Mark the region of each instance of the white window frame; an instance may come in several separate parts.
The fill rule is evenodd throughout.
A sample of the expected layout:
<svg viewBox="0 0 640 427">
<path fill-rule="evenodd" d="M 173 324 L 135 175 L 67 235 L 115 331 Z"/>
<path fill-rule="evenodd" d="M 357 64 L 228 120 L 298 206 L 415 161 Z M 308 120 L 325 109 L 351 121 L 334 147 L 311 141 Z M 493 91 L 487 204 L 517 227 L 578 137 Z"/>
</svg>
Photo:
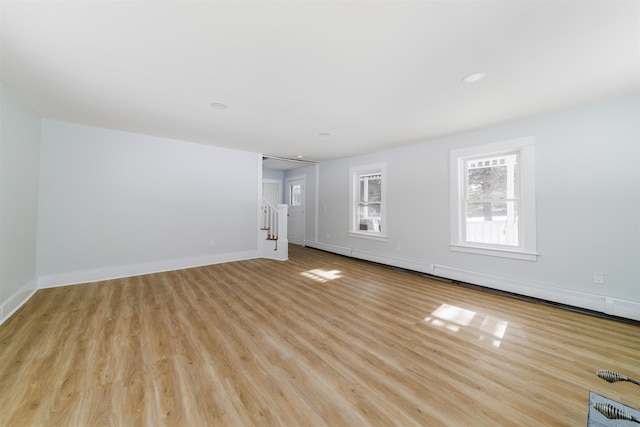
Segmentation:
<svg viewBox="0 0 640 427">
<path fill-rule="evenodd" d="M 454 251 L 532 261 L 537 261 L 538 254 L 536 240 L 535 172 L 535 137 L 523 137 L 510 140 L 455 150 L 450 151 L 450 190 L 451 236 L 450 249 Z M 465 214 L 464 193 L 466 176 L 465 171 L 465 160 L 472 158 L 497 156 L 518 151 L 520 167 L 520 197 L 518 205 L 518 246 L 469 242 L 465 240 Z"/>
<path fill-rule="evenodd" d="M 385 241 L 387 240 L 387 227 L 386 190 L 388 177 L 386 171 L 386 163 L 378 163 L 369 165 L 353 167 L 349 169 L 350 179 L 350 216 L 349 235 L 354 237 Z M 381 215 L 380 226 L 381 232 L 359 230 L 358 215 L 358 210 L 359 202 L 358 198 L 359 192 L 359 179 L 361 175 L 372 174 L 377 174 L 378 172 L 381 176 L 381 192 L 380 215 Z"/>
</svg>

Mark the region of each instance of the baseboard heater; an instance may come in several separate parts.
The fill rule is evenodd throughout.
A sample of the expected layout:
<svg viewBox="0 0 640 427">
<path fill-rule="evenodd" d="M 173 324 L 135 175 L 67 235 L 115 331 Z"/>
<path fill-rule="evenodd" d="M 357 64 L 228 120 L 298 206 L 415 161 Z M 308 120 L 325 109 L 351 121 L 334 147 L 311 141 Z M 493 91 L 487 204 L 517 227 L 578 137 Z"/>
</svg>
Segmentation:
<svg viewBox="0 0 640 427">
<path fill-rule="evenodd" d="M 640 321 L 640 302 L 629 301 L 616 298 L 549 286 L 451 267 L 437 264 L 431 264 L 420 261 L 393 257 L 330 244 L 312 241 L 306 241 L 305 246 L 341 255 L 414 271 L 425 273 L 432 276 L 470 284 L 541 300 L 631 320 Z"/>
<path fill-rule="evenodd" d="M 640 303 L 599 295 L 547 286 L 470 271 L 435 264 L 433 275 L 454 280 L 539 299 L 602 313 L 613 316 L 640 321 Z"/>
</svg>

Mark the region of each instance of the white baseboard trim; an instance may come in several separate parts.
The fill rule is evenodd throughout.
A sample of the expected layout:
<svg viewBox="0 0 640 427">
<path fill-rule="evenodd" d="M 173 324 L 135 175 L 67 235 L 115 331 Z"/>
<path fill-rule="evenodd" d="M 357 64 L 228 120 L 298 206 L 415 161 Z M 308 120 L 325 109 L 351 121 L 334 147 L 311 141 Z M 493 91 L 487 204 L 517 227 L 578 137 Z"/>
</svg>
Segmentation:
<svg viewBox="0 0 640 427">
<path fill-rule="evenodd" d="M 122 278 L 155 273 L 203 266 L 222 263 L 258 258 L 258 250 L 218 254 L 187 258 L 126 265 L 113 266 L 97 269 L 47 275 L 43 275 L 38 278 L 38 288 L 48 288 Z"/>
<path fill-rule="evenodd" d="M 305 246 L 341 255 L 392 266 L 425 273 L 429 274 L 433 274 L 433 264 L 427 263 L 417 260 L 402 258 L 397 258 L 365 251 L 319 242 L 306 240 Z"/>
<path fill-rule="evenodd" d="M 307 247 L 313 248 L 345 256 L 351 256 L 352 250 L 351 248 L 344 247 L 315 241 L 305 240 L 304 245 Z"/>
<path fill-rule="evenodd" d="M 481 273 L 439 265 L 434 265 L 434 275 L 450 279 L 522 295 L 571 306 L 603 313 L 611 315 L 640 321 L 640 302 L 634 302 L 611 297 L 578 291 L 542 285 L 530 282 Z"/>
<path fill-rule="evenodd" d="M 1 324 L 10 317 L 31 298 L 36 291 L 36 280 L 32 279 L 15 292 L 4 302 L 0 306 L 0 324 Z"/>
<path fill-rule="evenodd" d="M 327 243 L 317 242 L 306 240 L 303 245 L 311 248 L 318 249 L 336 254 L 378 263 L 379 264 L 389 265 L 393 267 L 405 268 L 408 270 L 418 271 L 422 273 L 433 274 L 433 265 L 422 261 L 403 258 L 397 258 L 356 249 L 349 248 L 342 246 L 331 245 Z"/>
<path fill-rule="evenodd" d="M 392 257 L 353 249 L 352 252 L 352 257 L 382 264 L 428 274 L 433 274 L 434 264 L 426 263 L 416 260 Z"/>
<path fill-rule="evenodd" d="M 306 241 L 305 246 L 342 255 L 415 271 L 421 272 L 435 276 L 526 296 L 619 317 L 640 321 L 640 303 L 606 296 L 539 284 L 441 265 L 426 263 L 415 260 L 391 257 L 386 255 L 362 251 L 355 249 L 318 242 Z"/>
</svg>

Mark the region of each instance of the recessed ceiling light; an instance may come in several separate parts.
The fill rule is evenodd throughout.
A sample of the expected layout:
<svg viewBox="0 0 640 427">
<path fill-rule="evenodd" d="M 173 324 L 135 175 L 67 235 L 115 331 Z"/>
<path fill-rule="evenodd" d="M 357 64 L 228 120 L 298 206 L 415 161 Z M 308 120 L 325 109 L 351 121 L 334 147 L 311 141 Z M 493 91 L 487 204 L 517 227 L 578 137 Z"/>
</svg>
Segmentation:
<svg viewBox="0 0 640 427">
<path fill-rule="evenodd" d="M 477 72 L 469 74 L 462 78 L 462 82 L 465 83 L 473 83 L 482 80 L 486 77 L 486 74 L 482 72 Z"/>
<path fill-rule="evenodd" d="M 305 157 L 302 155 L 297 155 L 296 158 L 298 159 L 302 159 Z"/>
<path fill-rule="evenodd" d="M 323 137 L 329 137 L 331 134 L 327 132 L 323 132 L 318 134 L 320 135 L 318 136 Z"/>
<path fill-rule="evenodd" d="M 210 105 L 212 108 L 220 110 L 223 110 L 227 108 L 227 105 L 221 102 L 212 102 Z"/>
</svg>

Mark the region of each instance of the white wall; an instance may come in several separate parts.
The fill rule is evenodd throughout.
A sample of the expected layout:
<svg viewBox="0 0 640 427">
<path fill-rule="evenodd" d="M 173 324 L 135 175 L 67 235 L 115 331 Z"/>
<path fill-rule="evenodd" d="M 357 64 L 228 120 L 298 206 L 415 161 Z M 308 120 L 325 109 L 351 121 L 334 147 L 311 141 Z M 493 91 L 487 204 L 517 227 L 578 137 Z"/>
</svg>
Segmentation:
<svg viewBox="0 0 640 427">
<path fill-rule="evenodd" d="M 285 172 L 281 170 L 277 170 L 267 169 L 263 168 L 263 179 L 279 180 L 282 181 L 284 180 Z"/>
<path fill-rule="evenodd" d="M 4 83 L 0 82 L 0 323 L 7 318 L 30 297 L 36 287 L 36 258 L 39 162 L 40 140 L 40 117 L 14 95 Z"/>
<path fill-rule="evenodd" d="M 42 120 L 42 137 L 38 254 L 38 269 L 40 287 L 45 287 L 180 268 L 253 257 L 257 256 L 257 225 L 259 173 L 259 154 L 149 136 L 46 120 Z"/>
<path fill-rule="evenodd" d="M 523 291 L 535 287 L 553 294 L 553 300 L 566 303 L 566 297 L 558 296 L 567 290 L 574 305 L 586 306 L 577 300 L 582 293 L 605 296 L 640 302 L 640 135 L 640 118 L 639 95 L 635 94 L 581 107 L 529 118 L 476 131 L 367 155 L 321 163 L 319 187 L 319 235 L 316 247 L 343 253 L 359 253 L 358 257 L 426 270 L 436 265 L 465 271 L 464 277 L 476 277 L 481 284 L 505 283 L 510 290 Z M 449 151 L 455 149 L 533 135 L 536 140 L 537 239 L 540 256 L 537 262 L 523 261 L 449 251 Z M 381 242 L 349 237 L 349 167 L 387 161 L 388 242 Z M 593 284 L 593 272 L 605 273 L 605 285 Z"/>
<path fill-rule="evenodd" d="M 263 182 L 275 183 L 275 181 L 278 181 L 279 185 L 278 203 L 284 203 L 285 196 L 284 179 L 285 175 L 285 171 L 268 169 L 262 168 L 262 178 Z"/>
</svg>

